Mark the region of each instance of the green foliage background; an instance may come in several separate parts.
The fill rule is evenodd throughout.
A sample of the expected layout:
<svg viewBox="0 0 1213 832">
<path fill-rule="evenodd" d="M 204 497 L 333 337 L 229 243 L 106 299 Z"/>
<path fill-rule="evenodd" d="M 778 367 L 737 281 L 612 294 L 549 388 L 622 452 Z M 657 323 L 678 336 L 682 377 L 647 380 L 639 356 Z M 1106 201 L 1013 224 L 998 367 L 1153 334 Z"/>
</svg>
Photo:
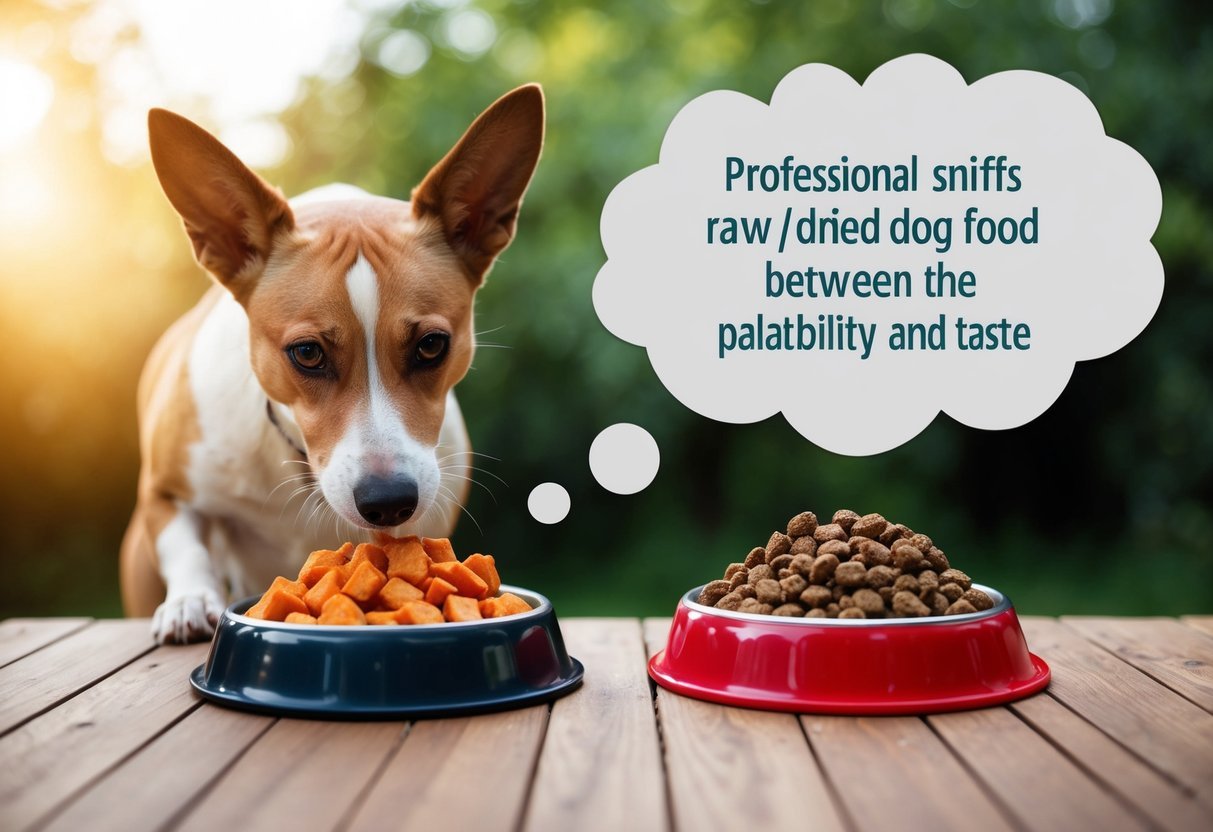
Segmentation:
<svg viewBox="0 0 1213 832">
<path fill-rule="evenodd" d="M 365 58 L 348 81 L 316 83 L 285 117 L 295 152 L 270 178 L 291 194 L 336 179 L 402 198 L 482 108 L 514 84 L 540 80 L 547 94 L 549 119 L 546 150 L 521 215 L 519 237 L 499 263 L 479 297 L 477 327 L 498 349 L 482 349 L 459 392 L 476 449 L 492 456 L 467 508 L 480 527 L 465 519 L 455 535 L 456 549 L 494 552 L 509 580 L 547 592 L 564 614 L 666 614 L 684 589 L 711 578 L 801 509 L 876 511 L 931 535 L 961 569 L 1006 591 L 1028 613 L 1170 614 L 1213 611 L 1213 155 L 1213 15 L 1206 4 L 1096 0 L 989 2 L 926 0 L 768 2 L 618 0 L 608 4 L 482 1 L 500 33 L 493 48 L 473 60 L 443 45 L 443 9 L 414 3 L 371 25 L 362 40 Z M 1164 213 L 1155 241 L 1167 269 L 1163 304 L 1145 332 L 1114 356 L 1078 365 L 1067 391 L 1045 415 L 1016 431 L 982 432 L 939 417 L 923 434 L 896 451 L 868 458 L 839 457 L 809 444 L 778 418 L 745 427 L 716 424 L 683 408 L 657 381 L 642 349 L 620 342 L 603 329 L 592 310 L 590 288 L 604 257 L 597 234 L 600 209 L 611 188 L 631 172 L 655 162 L 665 128 L 678 109 L 701 92 L 730 87 L 765 101 L 786 72 L 806 62 L 831 62 L 861 80 L 881 63 L 908 52 L 928 52 L 952 63 L 969 80 L 1018 67 L 1060 75 L 1091 96 L 1111 134 L 1147 157 L 1163 183 Z M 3 473 L 5 557 L 27 556 L 0 594 L 5 613 L 103 613 L 116 611 L 116 546 L 134 494 L 133 391 L 139 361 L 154 337 L 205 286 L 181 260 L 181 289 L 161 290 L 147 324 L 103 373 L 94 400 L 48 437 L 0 421 L 18 466 Z M 595 483 L 586 464 L 589 445 L 599 430 L 621 420 L 647 427 L 661 447 L 662 469 L 649 489 L 630 497 L 611 495 Z M 398 78 L 372 61 L 382 37 L 401 27 L 420 32 L 436 45 L 424 69 Z M 99 444 L 89 476 L 52 482 L 39 471 L 57 436 Z M 568 520 L 549 528 L 529 518 L 525 499 L 533 485 L 551 480 L 567 486 L 574 504 Z M 105 588 L 98 594 L 57 587 L 70 569 Z M 147 167 L 129 174 L 135 194 L 156 193 Z M 116 414 L 114 426 L 89 434 L 93 410 Z M 130 282 L 118 290 L 133 296 L 149 291 Z M 73 524 L 56 521 L 66 504 Z M 157 219 L 172 234 L 172 217 Z"/>
</svg>

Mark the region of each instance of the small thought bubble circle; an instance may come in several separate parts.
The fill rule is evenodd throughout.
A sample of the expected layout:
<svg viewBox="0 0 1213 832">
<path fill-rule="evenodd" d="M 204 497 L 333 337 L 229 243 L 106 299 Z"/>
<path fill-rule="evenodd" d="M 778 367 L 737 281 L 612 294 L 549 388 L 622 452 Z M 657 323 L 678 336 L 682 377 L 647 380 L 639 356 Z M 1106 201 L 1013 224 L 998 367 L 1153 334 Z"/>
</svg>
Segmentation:
<svg viewBox="0 0 1213 832">
<path fill-rule="evenodd" d="M 551 525 L 561 522 L 568 514 L 571 506 L 570 496 L 565 488 L 555 482 L 547 482 L 536 486 L 531 492 L 528 498 L 528 510 L 537 522 Z"/>
<path fill-rule="evenodd" d="M 660 454 L 656 441 L 644 428 L 631 423 L 619 423 L 602 430 L 592 443 L 589 453 L 589 465 L 596 480 L 607 490 L 619 494 L 634 494 L 646 488 L 656 476 L 660 463 Z"/>
</svg>

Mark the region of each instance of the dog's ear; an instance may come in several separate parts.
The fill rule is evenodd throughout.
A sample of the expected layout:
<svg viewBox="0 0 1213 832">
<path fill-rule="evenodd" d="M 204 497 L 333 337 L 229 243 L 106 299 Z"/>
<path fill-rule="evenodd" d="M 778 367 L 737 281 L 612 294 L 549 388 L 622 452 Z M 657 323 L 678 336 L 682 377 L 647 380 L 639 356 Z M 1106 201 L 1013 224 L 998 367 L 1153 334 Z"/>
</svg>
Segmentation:
<svg viewBox="0 0 1213 832">
<path fill-rule="evenodd" d="M 497 256 L 512 240 L 521 201 L 539 158 L 544 136 L 544 98 L 539 84 L 527 84 L 504 95 L 478 117 L 459 141 L 429 173 L 412 194 L 412 211 L 417 218 L 434 217 L 441 222 L 447 241 L 464 262 L 476 283 L 481 281 Z"/>
<path fill-rule="evenodd" d="M 283 195 L 250 170 L 215 137 L 186 118 L 162 109 L 151 109 L 148 118 L 152 162 L 167 197 L 182 218 L 198 261 L 242 301 L 266 263 L 275 235 L 293 230 L 294 217 Z"/>
</svg>

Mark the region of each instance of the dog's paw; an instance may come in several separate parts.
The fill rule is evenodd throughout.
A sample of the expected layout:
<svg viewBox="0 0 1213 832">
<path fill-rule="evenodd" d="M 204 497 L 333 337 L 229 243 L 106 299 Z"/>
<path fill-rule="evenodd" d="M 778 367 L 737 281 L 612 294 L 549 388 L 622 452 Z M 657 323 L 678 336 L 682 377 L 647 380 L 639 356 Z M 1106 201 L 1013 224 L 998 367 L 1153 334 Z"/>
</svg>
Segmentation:
<svg viewBox="0 0 1213 832">
<path fill-rule="evenodd" d="M 152 621 L 152 634 L 158 644 L 184 644 L 210 639 L 225 607 L 219 595 L 212 590 L 197 590 L 190 593 L 169 598 L 157 608 Z"/>
</svg>

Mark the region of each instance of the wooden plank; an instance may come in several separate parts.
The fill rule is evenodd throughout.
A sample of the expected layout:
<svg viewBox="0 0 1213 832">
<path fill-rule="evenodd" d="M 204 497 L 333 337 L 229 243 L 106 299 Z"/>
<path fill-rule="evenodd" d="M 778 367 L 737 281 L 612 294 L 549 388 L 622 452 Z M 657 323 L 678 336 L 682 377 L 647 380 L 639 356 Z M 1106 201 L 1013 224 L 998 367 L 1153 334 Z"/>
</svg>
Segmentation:
<svg viewBox="0 0 1213 832">
<path fill-rule="evenodd" d="M 5 732 L 72 695 L 81 689 L 155 648 L 147 621 L 143 619 L 97 621 L 41 650 L 0 669 L 0 734 Z"/>
<path fill-rule="evenodd" d="M 1180 618 L 1187 625 L 1211 634 L 1213 634 L 1213 616 L 1187 615 Z"/>
<path fill-rule="evenodd" d="M 0 798 L 5 829 L 22 829 L 33 825 L 78 791 L 154 737 L 198 703 L 187 683 L 188 672 L 205 659 L 206 645 L 161 648 L 134 662 L 51 711 L 32 720 L 0 740 L 0 769 L 7 773 L 0 780 Z M 127 814 L 128 825 L 138 820 Z"/>
<path fill-rule="evenodd" d="M 548 717 L 547 704 L 524 709 L 470 717 L 419 721 L 414 725 L 402 745 L 354 811 L 347 828 L 353 832 L 360 830 L 478 830 L 482 832 L 507 832 L 518 828 Z"/>
<path fill-rule="evenodd" d="M 1062 622 L 1126 662 L 1208 711 L 1213 711 L 1213 635 L 1203 633 L 1172 618 L 1120 618 L 1064 616 Z"/>
<path fill-rule="evenodd" d="M 202 793 L 275 721 L 271 718 L 208 705 L 197 708 L 57 813 L 41 832 L 77 832 L 84 829 L 94 832 L 126 832 L 132 828 L 161 829 Z M 136 821 L 131 816 L 133 795 L 138 795 Z"/>
<path fill-rule="evenodd" d="M 1213 813 L 1206 811 L 1193 798 L 1092 725 L 1047 694 L 1039 694 L 1009 706 L 1023 719 L 1079 765 L 1162 829 L 1174 832 L 1206 832 L 1213 827 Z"/>
<path fill-rule="evenodd" d="M 826 772 L 859 830 L 897 829 L 909 823 L 916 829 L 947 830 L 1009 830 L 1013 828 L 999 808 L 920 717 L 857 717 L 805 715 L 801 718 L 808 736 Z"/>
<path fill-rule="evenodd" d="M 1143 830 L 1151 828 L 1142 818 L 1132 813 L 1027 724 L 1006 708 L 997 707 L 930 716 L 927 722 L 996 798 L 1005 810 L 1029 829 L 1092 829 Z"/>
<path fill-rule="evenodd" d="M 612 832 L 625 828 L 633 832 L 661 832 L 669 828 L 663 771 L 652 696 L 645 665 L 646 652 L 639 620 L 638 619 L 567 619 L 561 624 L 566 646 L 586 667 L 585 681 L 578 691 L 554 703 L 532 788 L 525 828 L 535 832 L 574 828 L 582 832 Z"/>
<path fill-rule="evenodd" d="M 1213 805 L 1213 716 L 1081 636 L 1076 631 L 1058 621 L 1025 617 L 1022 621 L 1030 648 L 1044 658 L 1053 670 L 1049 693 L 1113 738 L 1140 756 L 1143 760 L 1196 794 L 1205 806 Z"/>
<path fill-rule="evenodd" d="M 4 666 L 37 650 L 88 624 L 92 620 L 88 618 L 11 618 L 0 623 L 0 666 Z"/>
<path fill-rule="evenodd" d="M 844 830 L 844 821 L 795 715 L 722 706 L 693 699 L 657 688 L 657 709 L 663 742 L 673 824 L 679 830 L 798 829 L 810 824 L 814 830 Z M 645 619 L 644 632 L 650 654 L 664 648 L 670 619 Z"/>
<path fill-rule="evenodd" d="M 201 799 L 188 810 L 179 828 L 209 832 L 234 829 L 273 830 L 292 828 L 331 829 L 336 826 L 400 740 L 406 725 L 402 723 L 338 722 L 281 719 L 268 729 Z"/>
</svg>

